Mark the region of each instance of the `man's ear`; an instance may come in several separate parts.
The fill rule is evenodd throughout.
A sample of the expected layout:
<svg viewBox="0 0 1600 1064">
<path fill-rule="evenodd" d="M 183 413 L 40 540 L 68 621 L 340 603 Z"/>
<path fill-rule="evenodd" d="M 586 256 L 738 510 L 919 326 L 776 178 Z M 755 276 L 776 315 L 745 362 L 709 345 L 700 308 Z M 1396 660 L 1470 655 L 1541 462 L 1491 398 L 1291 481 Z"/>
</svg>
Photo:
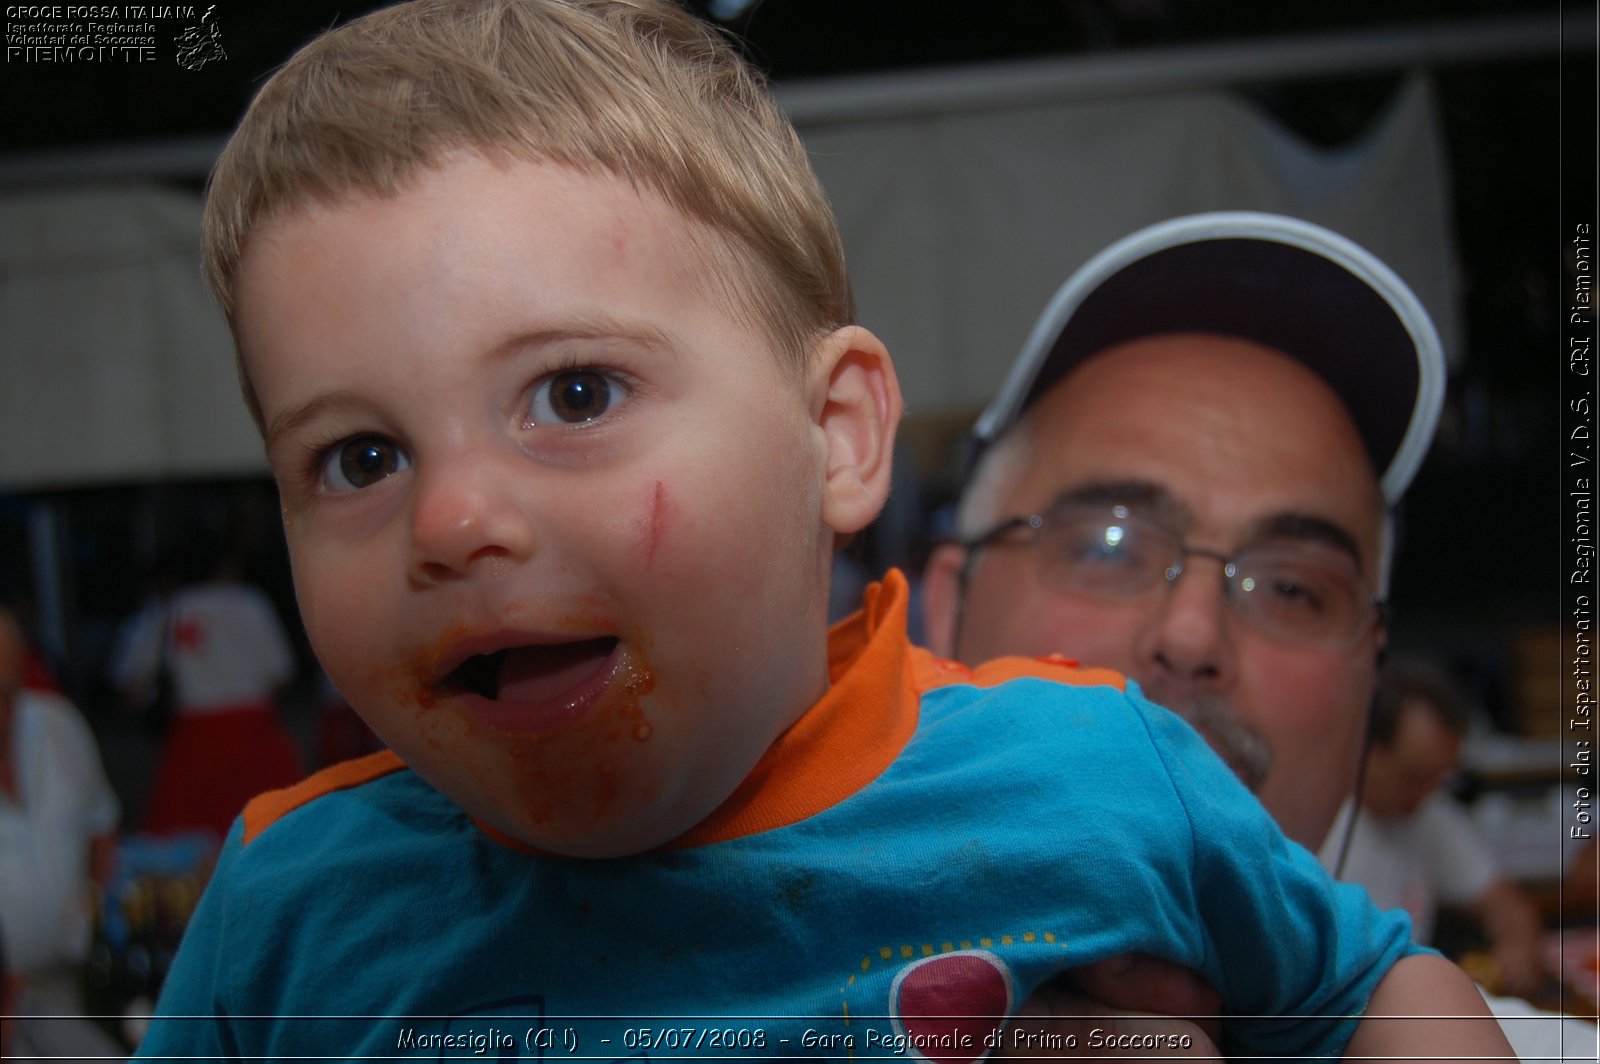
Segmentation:
<svg viewBox="0 0 1600 1064">
<path fill-rule="evenodd" d="M 967 559 L 967 549 L 955 543 L 941 543 L 933 549 L 924 567 L 922 583 L 922 602 L 925 639 L 929 648 L 938 656 L 948 658 L 954 655 L 961 608 L 961 570 Z"/>
<path fill-rule="evenodd" d="M 822 519 L 836 534 L 847 535 L 862 530 L 878 515 L 889 493 L 895 434 L 902 410 L 902 398 L 894 368 L 886 348 L 872 333 L 858 326 L 848 326 L 831 333 L 820 342 L 807 379 L 810 414 L 825 446 L 825 474 Z"/>
</svg>

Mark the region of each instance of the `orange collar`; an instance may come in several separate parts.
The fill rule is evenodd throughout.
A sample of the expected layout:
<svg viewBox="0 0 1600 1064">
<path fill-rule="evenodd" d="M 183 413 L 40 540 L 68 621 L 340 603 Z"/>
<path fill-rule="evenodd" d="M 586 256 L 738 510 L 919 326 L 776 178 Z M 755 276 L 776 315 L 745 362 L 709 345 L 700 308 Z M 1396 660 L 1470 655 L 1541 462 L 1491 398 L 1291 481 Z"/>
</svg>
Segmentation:
<svg viewBox="0 0 1600 1064">
<path fill-rule="evenodd" d="M 820 701 L 778 739 L 729 798 L 708 817 L 664 848 L 681 849 L 758 833 L 803 821 L 857 793 L 889 767 L 913 735 L 918 719 L 917 669 L 906 636 L 908 585 L 901 572 L 892 571 L 865 592 L 862 610 L 833 627 L 829 637 L 829 688 Z"/>
<path fill-rule="evenodd" d="M 1039 658 L 1003 657 L 970 668 L 911 645 L 906 638 L 909 585 L 901 572 L 891 569 L 881 582 L 867 587 L 861 611 L 835 625 L 828 638 L 830 688 L 818 703 L 777 740 L 733 794 L 705 820 L 662 848 L 678 849 L 733 839 L 793 824 L 820 813 L 865 788 L 891 765 L 916 732 L 922 694 L 948 684 L 970 684 L 987 688 L 1018 678 L 1037 677 L 1071 685 L 1126 687 L 1125 677 L 1111 670 L 1079 667 L 1078 662 L 1055 654 Z"/>
</svg>

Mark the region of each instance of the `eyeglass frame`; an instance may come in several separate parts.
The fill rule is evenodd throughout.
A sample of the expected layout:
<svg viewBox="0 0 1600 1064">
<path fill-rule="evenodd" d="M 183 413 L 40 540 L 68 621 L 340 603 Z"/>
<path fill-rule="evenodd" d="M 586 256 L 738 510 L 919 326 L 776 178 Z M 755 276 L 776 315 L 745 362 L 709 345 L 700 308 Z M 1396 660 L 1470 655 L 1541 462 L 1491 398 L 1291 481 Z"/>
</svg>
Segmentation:
<svg viewBox="0 0 1600 1064">
<path fill-rule="evenodd" d="M 966 552 L 957 576 L 957 639 L 963 621 L 970 574 L 978 553 L 1016 531 L 1026 528 L 1032 532 L 1034 544 L 1053 515 L 1058 518 L 1061 511 L 1070 509 L 1091 512 L 1100 508 L 1083 502 L 1065 502 L 1041 513 L 1016 516 L 1002 520 L 987 531 L 973 537 L 953 541 Z M 1185 572 L 1187 560 L 1194 555 L 1221 563 L 1223 599 L 1237 616 L 1233 591 L 1237 557 L 1259 547 L 1247 545 L 1228 553 L 1209 548 L 1192 546 L 1175 530 L 1156 521 L 1135 514 L 1124 505 L 1114 504 L 1105 509 L 1116 520 L 1134 520 L 1161 529 L 1170 535 L 1177 547 L 1176 558 L 1163 569 L 1160 586 L 1170 590 Z M 1355 573 L 1356 590 L 1365 593 L 1363 620 L 1349 635 L 1336 640 L 1300 639 L 1263 629 L 1244 620 L 1252 629 L 1269 638 L 1293 645 L 1344 650 L 1356 645 L 1374 624 L 1386 624 L 1389 616 L 1389 601 L 1373 591 L 1360 574 Z M 1088 592 L 1075 592 L 1091 597 Z"/>
</svg>

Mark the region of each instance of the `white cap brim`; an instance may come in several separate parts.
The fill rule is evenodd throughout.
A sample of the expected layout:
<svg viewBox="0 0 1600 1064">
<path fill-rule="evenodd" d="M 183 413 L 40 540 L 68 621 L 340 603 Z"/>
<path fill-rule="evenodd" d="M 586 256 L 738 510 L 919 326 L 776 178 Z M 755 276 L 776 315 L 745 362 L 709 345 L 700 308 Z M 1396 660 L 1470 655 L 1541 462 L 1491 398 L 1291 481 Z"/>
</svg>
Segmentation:
<svg viewBox="0 0 1600 1064">
<path fill-rule="evenodd" d="M 1431 444 L 1444 398 L 1447 368 L 1437 330 L 1416 296 L 1391 269 L 1366 250 L 1330 230 L 1296 219 L 1260 212 L 1213 212 L 1172 219 L 1136 232 L 1098 253 L 1066 281 L 1045 309 L 998 394 L 973 428 L 980 449 L 1010 428 L 1030 403 L 1081 361 L 1113 345 L 1151 335 L 1189 331 L 1238 336 L 1284 352 L 1317 373 L 1340 395 L 1365 443 L 1386 500 L 1394 505 L 1408 488 Z"/>
</svg>

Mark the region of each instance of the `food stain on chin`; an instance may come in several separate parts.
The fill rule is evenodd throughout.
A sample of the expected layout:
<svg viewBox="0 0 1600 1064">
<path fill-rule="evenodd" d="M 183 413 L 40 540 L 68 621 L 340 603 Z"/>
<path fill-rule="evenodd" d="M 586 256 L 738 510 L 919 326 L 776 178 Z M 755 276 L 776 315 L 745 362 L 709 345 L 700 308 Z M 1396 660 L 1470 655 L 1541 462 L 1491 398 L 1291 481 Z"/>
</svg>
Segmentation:
<svg viewBox="0 0 1600 1064">
<path fill-rule="evenodd" d="M 370 664 L 343 678 L 333 677 L 339 691 L 355 691 L 362 697 L 350 701 L 350 705 L 385 745 L 395 750 L 413 749 L 419 742 L 436 751 L 443 751 L 451 738 L 447 722 L 434 712 L 440 698 L 429 684 L 422 681 L 424 669 L 420 662 L 423 654 L 396 662 Z"/>
<path fill-rule="evenodd" d="M 639 699 L 656 688 L 656 676 L 647 661 L 631 650 L 625 652 L 612 688 L 595 708 L 587 724 L 544 738 L 519 741 L 509 752 L 508 792 L 514 792 L 513 807 L 520 807 L 527 822 L 565 832 L 601 829 L 615 823 L 623 804 L 640 802 L 639 787 L 648 785 L 647 779 L 635 778 L 642 764 L 618 742 L 643 743 L 654 733 Z"/>
<path fill-rule="evenodd" d="M 623 689 L 627 695 L 635 697 L 650 693 L 655 687 L 656 677 L 647 663 L 630 654 L 624 664 Z"/>
<path fill-rule="evenodd" d="M 409 707 L 411 739 L 452 761 L 468 757 L 479 761 L 477 795 L 451 795 L 458 801 L 478 809 L 481 818 L 536 846 L 616 826 L 628 809 L 640 805 L 652 788 L 649 763 L 639 760 L 655 729 L 640 701 L 657 687 L 656 673 L 636 647 L 625 647 L 608 690 L 572 725 L 547 735 L 506 735 L 485 728 L 437 687 L 437 669 L 449 648 L 471 633 L 468 625 L 454 625 L 399 663 L 374 672 L 396 705 Z"/>
<path fill-rule="evenodd" d="M 622 688 L 629 700 L 622 708 L 622 716 L 635 721 L 631 734 L 636 741 L 643 742 L 648 740 L 653 732 L 653 725 L 643 717 L 643 712 L 638 705 L 637 698 L 652 691 L 655 686 L 655 676 L 647 664 L 630 656 L 625 666 Z"/>
<path fill-rule="evenodd" d="M 470 634 L 471 629 L 464 623 L 457 622 L 445 630 L 429 644 L 417 650 L 397 673 L 397 679 L 406 685 L 414 703 L 420 709 L 432 709 L 438 704 L 439 696 L 435 686 L 440 663 L 451 646 Z"/>
</svg>

